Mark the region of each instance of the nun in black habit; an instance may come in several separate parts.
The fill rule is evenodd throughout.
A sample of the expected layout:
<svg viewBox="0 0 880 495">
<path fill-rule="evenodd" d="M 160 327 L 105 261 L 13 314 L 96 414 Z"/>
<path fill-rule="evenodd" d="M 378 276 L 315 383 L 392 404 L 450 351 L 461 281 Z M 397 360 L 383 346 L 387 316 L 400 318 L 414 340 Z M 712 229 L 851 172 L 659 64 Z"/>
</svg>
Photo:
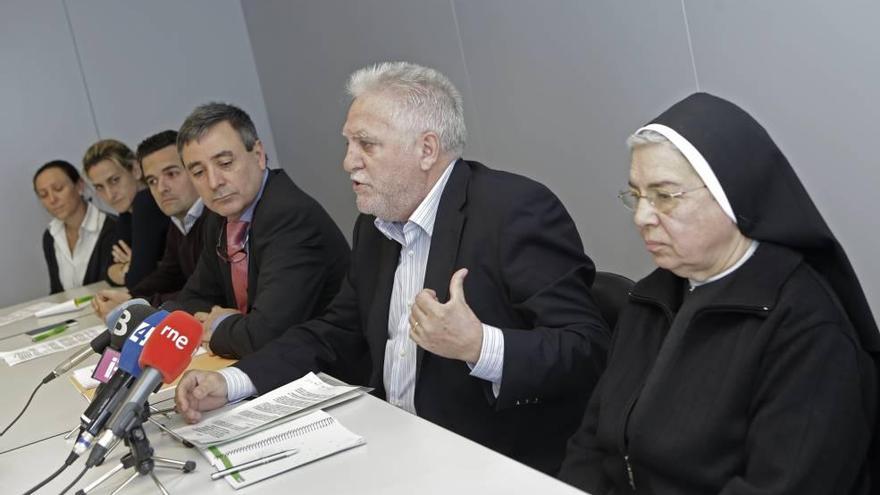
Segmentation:
<svg viewBox="0 0 880 495">
<path fill-rule="evenodd" d="M 699 92 L 678 103 L 629 138 L 632 155 L 629 189 L 620 194 L 658 268 L 636 284 L 618 319 L 607 368 L 593 394 L 580 430 L 571 438 L 560 478 L 595 495 L 634 493 L 657 494 L 861 494 L 880 491 L 875 441 L 880 335 L 866 299 L 848 259 L 786 159 L 760 124 L 738 106 L 714 96 Z"/>
</svg>

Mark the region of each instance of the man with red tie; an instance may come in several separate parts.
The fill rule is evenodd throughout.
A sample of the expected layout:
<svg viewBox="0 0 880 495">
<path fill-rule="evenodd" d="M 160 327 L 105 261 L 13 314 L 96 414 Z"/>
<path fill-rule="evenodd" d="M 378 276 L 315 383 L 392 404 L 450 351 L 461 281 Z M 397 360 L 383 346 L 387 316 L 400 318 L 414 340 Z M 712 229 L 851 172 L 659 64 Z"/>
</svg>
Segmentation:
<svg viewBox="0 0 880 495">
<path fill-rule="evenodd" d="M 240 358 L 258 349 L 291 326 L 320 314 L 336 293 L 347 268 L 350 254 L 347 242 L 331 218 L 317 202 L 297 187 L 283 170 L 268 170 L 265 151 L 250 117 L 241 109 L 221 102 L 198 106 L 187 118 L 179 131 L 177 145 L 183 163 L 205 205 L 213 213 L 206 219 L 204 248 L 195 271 L 178 297 L 176 304 L 194 314 L 204 325 L 203 343 L 218 355 Z"/>
</svg>

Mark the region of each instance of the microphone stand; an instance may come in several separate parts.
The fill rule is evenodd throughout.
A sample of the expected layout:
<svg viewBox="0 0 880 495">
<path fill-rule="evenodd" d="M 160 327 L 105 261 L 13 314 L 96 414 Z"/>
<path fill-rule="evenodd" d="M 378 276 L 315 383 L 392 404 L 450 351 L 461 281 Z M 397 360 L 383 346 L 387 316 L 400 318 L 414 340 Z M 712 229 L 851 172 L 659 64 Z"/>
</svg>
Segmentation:
<svg viewBox="0 0 880 495">
<path fill-rule="evenodd" d="M 146 403 L 138 418 L 138 420 L 133 427 L 128 430 L 124 439 L 125 444 L 129 446 L 130 452 L 122 456 L 118 465 L 84 488 L 76 492 L 76 495 L 85 495 L 94 490 L 118 472 L 125 469 L 134 468 L 134 472 L 120 485 L 112 491 L 113 495 L 118 493 L 136 478 L 142 476 L 150 476 L 158 489 L 163 495 L 170 495 L 154 473 L 154 468 L 158 467 L 174 469 L 187 473 L 194 471 L 196 467 L 196 461 L 183 461 L 155 456 L 154 451 L 142 427 L 143 423 L 149 419 L 149 407 Z"/>
</svg>

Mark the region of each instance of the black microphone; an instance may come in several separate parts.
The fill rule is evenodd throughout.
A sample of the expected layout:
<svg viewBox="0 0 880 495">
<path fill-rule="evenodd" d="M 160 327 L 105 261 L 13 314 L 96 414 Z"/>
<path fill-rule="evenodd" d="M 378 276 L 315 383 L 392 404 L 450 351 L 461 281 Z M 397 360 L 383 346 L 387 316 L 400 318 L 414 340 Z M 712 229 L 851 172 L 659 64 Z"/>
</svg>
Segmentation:
<svg viewBox="0 0 880 495">
<path fill-rule="evenodd" d="M 105 331 L 92 339 L 89 344 L 85 345 L 72 355 L 53 369 L 47 376 L 43 378 L 42 383 L 45 384 L 51 381 L 70 370 L 84 361 L 91 356 L 93 352 L 101 355 L 107 347 L 116 343 L 118 347 L 113 347 L 117 350 L 120 350 L 126 337 L 122 335 L 121 340 L 114 338 L 114 333 L 110 331 Z M 116 329 L 118 322 L 118 317 L 128 306 L 144 304 L 149 305 L 148 301 L 139 298 L 127 301 L 119 306 L 109 313 L 106 323 L 108 327 Z M 113 316 L 113 320 L 109 319 Z"/>
</svg>

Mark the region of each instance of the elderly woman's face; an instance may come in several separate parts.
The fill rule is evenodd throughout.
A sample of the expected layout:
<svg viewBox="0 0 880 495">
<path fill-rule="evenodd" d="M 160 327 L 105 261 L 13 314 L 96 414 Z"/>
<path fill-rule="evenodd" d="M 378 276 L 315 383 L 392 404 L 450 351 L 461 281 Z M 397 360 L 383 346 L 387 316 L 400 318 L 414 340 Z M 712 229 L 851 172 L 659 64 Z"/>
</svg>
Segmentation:
<svg viewBox="0 0 880 495">
<path fill-rule="evenodd" d="M 681 277 L 702 281 L 723 271 L 736 262 L 741 254 L 738 248 L 744 238 L 707 189 L 688 161 L 669 144 L 648 144 L 633 149 L 630 176 L 630 187 L 641 195 L 651 196 L 655 192 L 673 194 L 682 191 L 689 191 L 680 197 L 672 200 L 671 207 L 662 212 L 652 207 L 646 199 L 639 200 L 634 213 L 634 221 L 656 265 L 672 272 Z"/>
</svg>

